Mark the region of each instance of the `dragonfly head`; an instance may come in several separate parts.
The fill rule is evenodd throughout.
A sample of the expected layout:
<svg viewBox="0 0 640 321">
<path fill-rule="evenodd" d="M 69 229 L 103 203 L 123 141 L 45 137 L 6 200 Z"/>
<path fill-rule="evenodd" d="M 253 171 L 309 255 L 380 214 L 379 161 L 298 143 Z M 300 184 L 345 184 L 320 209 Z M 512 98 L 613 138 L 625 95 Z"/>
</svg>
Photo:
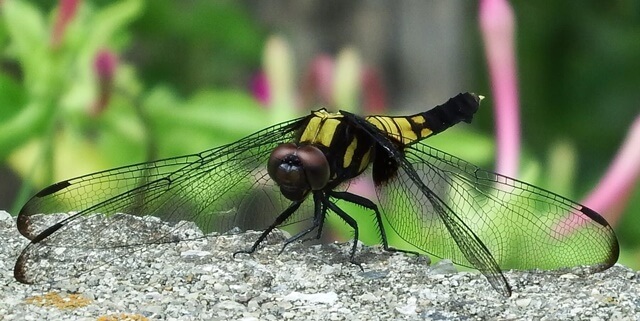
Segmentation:
<svg viewBox="0 0 640 321">
<path fill-rule="evenodd" d="M 330 176 L 330 168 L 326 157 L 322 151 L 313 145 L 298 145 L 291 143 L 286 143 L 280 145 L 273 150 L 270 156 L 267 167 L 269 176 L 275 181 L 283 195 L 287 198 L 294 201 L 303 199 L 311 190 L 319 190 L 325 187 L 329 180 Z"/>
</svg>

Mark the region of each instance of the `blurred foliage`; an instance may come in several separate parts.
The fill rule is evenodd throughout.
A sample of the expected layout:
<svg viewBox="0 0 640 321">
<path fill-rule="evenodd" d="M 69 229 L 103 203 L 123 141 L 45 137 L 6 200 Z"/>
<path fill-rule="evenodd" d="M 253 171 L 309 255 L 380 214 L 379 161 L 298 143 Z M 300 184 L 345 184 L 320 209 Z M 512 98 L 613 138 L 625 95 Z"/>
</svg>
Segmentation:
<svg viewBox="0 0 640 321">
<path fill-rule="evenodd" d="M 640 3 L 632 0 L 617 1 L 541 2 L 516 0 L 510 2 L 513 6 L 516 18 L 518 72 L 523 131 L 523 138 L 528 148 L 537 155 L 543 155 L 554 141 L 567 139 L 566 133 L 571 133 L 581 168 L 592 169 L 605 169 L 623 139 L 629 126 L 638 113 L 640 73 L 633 71 L 640 70 L 640 43 L 636 40 L 640 31 Z M 602 172 L 581 169 L 581 176 L 576 177 L 578 184 L 578 194 L 583 195 L 594 186 Z M 485 70 L 479 67 L 476 79 L 488 93 L 489 85 Z M 491 115 L 486 113 L 477 117 L 485 126 L 489 126 Z M 484 66 L 483 56 L 478 54 L 477 66 Z M 491 96 L 486 101 L 491 105 Z"/>
<path fill-rule="evenodd" d="M 98 170 L 151 159 L 195 152 L 237 139 L 270 123 L 267 111 L 258 104 L 245 89 L 212 89 L 216 80 L 208 81 L 209 87 L 197 88 L 186 83 L 182 90 L 192 95 L 185 100 L 174 86 L 166 86 L 167 79 L 185 79 L 196 70 L 200 70 L 192 81 L 197 82 L 214 74 L 230 79 L 247 72 L 239 72 L 235 66 L 254 67 L 260 59 L 261 33 L 233 3 L 202 4 L 195 11 L 225 18 L 218 19 L 219 28 L 200 36 L 209 39 L 205 41 L 189 34 L 197 34 L 199 29 L 209 29 L 203 21 L 196 30 L 175 26 L 177 34 L 160 42 L 153 40 L 162 31 L 155 31 L 145 38 L 148 42 L 133 42 L 139 35 L 131 32 L 133 22 L 143 23 L 177 10 L 168 7 L 170 2 L 155 2 L 147 8 L 141 0 L 99 3 L 81 2 L 73 18 L 66 27 L 61 43 L 55 46 L 51 40 L 58 11 L 54 7 L 50 14 L 28 2 L 12 1 L 3 4 L 2 42 L 4 67 L 0 76 L 2 108 L 0 114 L 0 159 L 7 160 L 11 166 L 26 182 L 13 212 L 34 189 L 56 181 Z M 113 51 L 120 57 L 112 84 L 104 84 L 94 69 L 94 59 L 101 50 Z M 151 68 L 140 74 L 136 65 L 130 63 L 138 52 L 153 53 L 148 55 Z M 99 93 L 104 85 L 112 85 L 106 106 L 99 106 Z M 174 56 L 194 64 L 190 70 L 184 70 L 185 64 L 168 63 L 167 59 Z M 210 58 L 219 66 L 209 69 L 197 66 L 212 66 L 204 62 Z M 172 38 L 180 38 L 179 48 Z M 139 48 L 131 44 L 148 44 Z M 173 21 L 179 25 L 184 18 Z M 147 82 L 144 77 L 156 80 Z"/>
<path fill-rule="evenodd" d="M 24 180 L 12 213 L 36 190 L 52 182 L 99 170 L 152 159 L 192 153 L 233 141 L 276 122 L 296 116 L 304 75 L 293 70 L 294 59 L 283 42 L 267 40 L 268 30 L 251 17 L 240 1 L 180 1 L 160 0 L 82 1 L 59 46 L 51 46 L 51 32 L 56 18 L 58 1 L 2 1 L 0 96 L 0 161 L 4 162 Z M 529 151 L 524 154 L 521 178 L 573 198 L 584 194 L 595 185 L 618 146 L 629 124 L 638 111 L 640 73 L 629 70 L 640 70 L 640 43 L 636 39 L 640 31 L 640 4 L 633 0 L 606 2 L 592 0 L 585 2 L 547 2 L 513 1 L 518 27 L 518 55 L 524 138 Z M 493 150 L 492 138 L 455 128 L 430 140 L 432 145 L 484 167 L 489 165 Z M 362 66 L 356 50 L 347 48 L 337 56 L 336 106 L 350 106 L 361 102 L 353 77 Z M 114 52 L 118 60 L 108 104 L 99 110 L 95 109 L 101 84 L 92 64 L 100 50 Z M 264 69 L 271 83 L 272 99 L 268 107 L 260 105 L 247 89 L 252 76 L 260 69 Z M 640 220 L 627 214 L 618 230 L 623 246 L 640 245 Z M 478 66 L 476 81 L 483 92 L 490 92 L 485 70 Z M 487 128 L 491 126 L 491 113 L 478 114 L 477 120 Z M 637 190 L 627 211 L 632 214 L 640 210 Z M 550 157 L 544 165 L 530 155 L 545 155 Z M 485 65 L 479 48 L 475 66 Z M 375 242 L 375 235 L 362 235 L 366 243 Z M 570 141 L 563 136 L 565 128 L 575 139 Z M 492 104 L 490 96 L 483 104 Z"/>
<path fill-rule="evenodd" d="M 237 1 L 191 1 L 179 2 L 167 0 L 161 0 L 150 3 L 144 13 L 131 26 L 134 33 L 135 42 L 127 55 L 139 69 L 141 78 L 150 86 L 160 83 L 168 82 L 173 84 L 173 88 L 183 95 L 209 86 L 231 86 L 242 87 L 248 83 L 248 76 L 260 67 L 265 32 Z"/>
</svg>

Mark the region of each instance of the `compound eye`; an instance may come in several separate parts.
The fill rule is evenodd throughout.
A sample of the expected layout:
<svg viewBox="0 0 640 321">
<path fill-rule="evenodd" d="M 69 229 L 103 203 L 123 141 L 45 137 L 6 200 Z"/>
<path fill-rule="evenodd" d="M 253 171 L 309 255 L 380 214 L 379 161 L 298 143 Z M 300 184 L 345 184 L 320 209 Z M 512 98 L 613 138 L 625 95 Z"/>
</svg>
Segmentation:
<svg viewBox="0 0 640 321">
<path fill-rule="evenodd" d="M 289 159 L 296 154 L 298 148 L 295 144 L 291 143 L 286 143 L 278 146 L 273 150 L 269 158 L 267 166 L 267 170 L 269 175 L 276 183 L 281 184 L 283 180 L 281 176 L 284 169 L 281 168 L 286 159 Z M 299 164 L 300 166 L 303 164 Z"/>
<path fill-rule="evenodd" d="M 298 148 L 297 155 L 301 161 L 305 174 L 308 185 L 312 190 L 319 190 L 325 187 L 329 181 L 330 177 L 330 167 L 326 157 L 322 151 L 316 147 L 311 145 L 305 145 Z"/>
<path fill-rule="evenodd" d="M 287 198 L 294 201 L 303 199 L 308 194 L 310 190 L 320 190 L 326 186 L 330 177 L 330 170 L 328 162 L 323 152 L 316 147 L 310 145 L 298 146 L 292 143 L 278 145 L 271 153 L 267 166 L 267 170 L 270 177 L 275 181 L 283 195 Z"/>
</svg>

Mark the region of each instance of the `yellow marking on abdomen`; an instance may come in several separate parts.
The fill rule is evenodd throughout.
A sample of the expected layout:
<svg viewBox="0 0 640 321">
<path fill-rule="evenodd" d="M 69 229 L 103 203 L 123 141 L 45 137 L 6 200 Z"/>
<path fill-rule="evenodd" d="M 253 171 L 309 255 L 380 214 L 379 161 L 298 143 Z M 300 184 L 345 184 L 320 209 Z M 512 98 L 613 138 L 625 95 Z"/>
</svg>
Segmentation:
<svg viewBox="0 0 640 321">
<path fill-rule="evenodd" d="M 395 117 L 391 119 L 397 124 L 400 129 L 400 135 L 402 138 L 402 142 L 403 144 L 407 144 L 418 139 L 417 133 L 413 130 L 412 126 L 408 119 L 404 117 Z"/>
<path fill-rule="evenodd" d="M 418 134 L 413 130 L 411 122 L 405 117 L 396 117 L 376 116 L 372 116 L 365 119 L 384 132 L 389 136 L 403 143 L 404 144 L 408 144 L 418 139 Z"/>
<path fill-rule="evenodd" d="M 421 130 L 420 137 L 423 138 L 424 138 L 431 135 L 434 132 L 428 128 L 424 128 Z"/>
<path fill-rule="evenodd" d="M 415 115 L 417 116 L 412 116 L 411 119 L 413 122 L 419 125 L 423 124 L 425 122 L 425 118 L 424 117 L 420 115 Z"/>
<path fill-rule="evenodd" d="M 393 134 L 389 132 L 392 130 L 391 123 L 385 118 L 389 118 L 388 117 L 378 116 L 368 116 L 370 117 L 366 117 L 366 120 L 375 126 L 383 132 Z"/>
</svg>

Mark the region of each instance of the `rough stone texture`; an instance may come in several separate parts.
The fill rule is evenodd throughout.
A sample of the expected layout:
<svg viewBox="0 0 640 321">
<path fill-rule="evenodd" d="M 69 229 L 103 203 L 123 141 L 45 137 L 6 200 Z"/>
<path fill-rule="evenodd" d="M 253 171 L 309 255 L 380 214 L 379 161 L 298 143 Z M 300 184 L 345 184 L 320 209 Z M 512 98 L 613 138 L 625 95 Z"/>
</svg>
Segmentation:
<svg viewBox="0 0 640 321">
<path fill-rule="evenodd" d="M 365 272 L 347 261 L 351 243 L 309 246 L 294 243 L 278 256 L 281 238 L 273 237 L 253 255 L 232 256 L 233 251 L 248 248 L 258 236 L 255 232 L 215 237 L 196 242 L 170 244 L 146 248 L 143 255 L 133 253 L 124 265 L 107 265 L 76 278 L 45 285 L 23 285 L 13 279 L 12 271 L 16 258 L 27 242 L 15 229 L 15 220 L 5 212 L 0 212 L 0 263 L 1 267 L 0 320 L 93 320 L 110 315 L 113 320 L 258 320 L 579 320 L 637 320 L 640 313 L 638 273 L 618 264 L 605 272 L 582 277 L 571 274 L 561 275 L 537 272 L 504 272 L 515 292 L 507 299 L 491 288 L 484 277 L 474 272 L 452 273 L 452 266 L 446 262 L 430 267 L 427 259 L 385 252 L 380 247 L 365 247 L 357 253 Z M 38 297 L 46 295 L 68 301 L 62 305 L 46 304 Z M 80 294 L 86 300 L 74 305 L 74 294 Z"/>
</svg>

